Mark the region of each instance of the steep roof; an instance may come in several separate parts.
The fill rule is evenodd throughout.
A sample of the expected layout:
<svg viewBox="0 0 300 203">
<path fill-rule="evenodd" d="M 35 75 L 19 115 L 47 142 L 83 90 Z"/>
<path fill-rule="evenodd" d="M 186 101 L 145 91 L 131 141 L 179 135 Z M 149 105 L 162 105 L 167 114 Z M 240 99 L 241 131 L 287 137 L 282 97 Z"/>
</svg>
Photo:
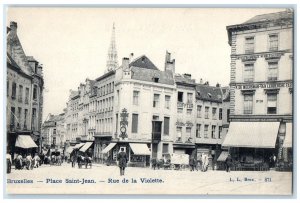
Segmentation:
<svg viewBox="0 0 300 203">
<path fill-rule="evenodd" d="M 289 19 L 293 18 L 293 13 L 291 12 L 286 11 L 282 11 L 282 12 L 271 13 L 267 14 L 258 15 L 250 19 L 243 23 L 247 24 L 250 23 L 264 22 L 271 21 L 275 21 L 285 19 Z"/>
<path fill-rule="evenodd" d="M 184 75 L 176 74 L 175 77 L 175 82 L 178 83 L 190 85 L 195 85 L 195 80 L 193 79 L 188 78 L 183 76 Z"/>
<path fill-rule="evenodd" d="M 163 84 L 174 85 L 173 75 L 172 72 L 168 72 L 152 69 L 151 69 L 136 67 L 135 66 L 131 68 L 132 72 L 132 79 L 140 80 L 150 82 L 155 82 Z M 156 78 L 159 80 L 155 81 L 155 79 Z"/>
<path fill-rule="evenodd" d="M 205 85 L 197 84 L 196 87 L 196 93 L 197 91 L 196 97 L 197 99 L 207 101 L 217 102 L 221 103 L 222 101 L 222 92 L 220 87 L 217 87 Z"/>
<path fill-rule="evenodd" d="M 137 58 L 129 64 L 129 67 L 136 67 L 143 68 L 147 69 L 158 70 L 158 69 L 152 62 L 149 58 L 144 55 L 141 56 Z"/>
</svg>

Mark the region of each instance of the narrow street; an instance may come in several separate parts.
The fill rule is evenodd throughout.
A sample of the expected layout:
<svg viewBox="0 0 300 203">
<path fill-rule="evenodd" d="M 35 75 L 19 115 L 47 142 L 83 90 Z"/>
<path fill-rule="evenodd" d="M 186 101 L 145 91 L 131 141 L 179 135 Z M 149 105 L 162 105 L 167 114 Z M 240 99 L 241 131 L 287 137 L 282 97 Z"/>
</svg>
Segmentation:
<svg viewBox="0 0 300 203">
<path fill-rule="evenodd" d="M 227 173 L 224 171 L 209 171 L 205 172 L 184 170 L 185 171 L 169 170 L 154 170 L 147 168 L 138 168 L 130 167 L 126 168 L 125 176 L 119 176 L 119 168 L 115 166 L 109 166 L 97 164 L 93 165 L 92 169 L 86 169 L 71 168 L 71 164 L 63 163 L 63 166 L 54 166 L 44 165 L 39 168 L 31 170 L 13 170 L 7 177 L 7 193 L 33 193 L 42 194 L 46 193 L 51 194 L 240 194 L 261 194 L 265 195 L 274 194 L 288 195 L 291 194 L 292 176 L 292 172 L 285 172 L 269 171 L 265 172 L 251 171 L 234 171 Z M 27 182 L 33 181 L 33 183 L 8 183 L 25 180 Z M 124 179 L 129 181 L 124 184 Z"/>
</svg>

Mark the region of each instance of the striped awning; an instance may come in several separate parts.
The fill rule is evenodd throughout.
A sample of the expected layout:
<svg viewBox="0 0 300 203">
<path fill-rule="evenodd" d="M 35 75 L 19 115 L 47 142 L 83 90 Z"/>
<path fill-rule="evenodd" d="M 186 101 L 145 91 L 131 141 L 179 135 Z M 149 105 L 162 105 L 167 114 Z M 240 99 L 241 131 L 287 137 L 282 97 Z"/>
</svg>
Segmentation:
<svg viewBox="0 0 300 203">
<path fill-rule="evenodd" d="M 82 148 L 78 151 L 84 152 L 89 148 L 90 148 L 93 143 L 94 142 L 86 142 L 83 147 L 80 147 Z"/>
<path fill-rule="evenodd" d="M 225 161 L 228 156 L 228 151 L 222 151 L 217 160 L 217 161 L 224 162 L 225 162 Z"/>
<path fill-rule="evenodd" d="M 135 155 L 151 155 L 151 153 L 149 149 L 146 144 L 141 144 L 131 143 L 129 144 L 132 150 Z"/>
<path fill-rule="evenodd" d="M 222 147 L 235 147 L 256 148 L 275 148 L 275 145 L 279 128 L 279 122 L 230 122 L 229 130 L 224 140 Z"/>
<path fill-rule="evenodd" d="M 117 144 L 115 143 L 110 143 L 106 148 L 102 150 L 102 153 L 107 153 Z"/>
<path fill-rule="evenodd" d="M 66 151 L 66 153 L 71 154 L 73 152 L 74 148 L 75 147 L 69 146 Z"/>
<path fill-rule="evenodd" d="M 18 135 L 15 145 L 17 147 L 23 148 L 25 149 L 32 148 L 36 148 L 38 147 L 33 140 L 30 135 Z"/>
<path fill-rule="evenodd" d="M 74 149 L 79 149 L 86 143 L 78 143 L 80 144 L 76 144 L 74 147 Z"/>
<path fill-rule="evenodd" d="M 285 148 L 292 148 L 292 123 L 286 123 L 286 132 L 284 141 L 283 146 Z"/>
</svg>

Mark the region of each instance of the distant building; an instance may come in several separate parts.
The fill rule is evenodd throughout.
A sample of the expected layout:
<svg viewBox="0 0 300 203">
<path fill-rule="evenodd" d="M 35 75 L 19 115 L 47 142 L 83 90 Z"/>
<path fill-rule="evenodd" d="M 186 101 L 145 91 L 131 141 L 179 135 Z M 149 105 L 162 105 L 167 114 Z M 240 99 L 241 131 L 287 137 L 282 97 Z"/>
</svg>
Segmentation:
<svg viewBox="0 0 300 203">
<path fill-rule="evenodd" d="M 50 114 L 46 121 L 45 120 L 42 126 L 42 132 L 43 143 L 42 141 L 43 148 L 47 148 L 48 149 L 50 148 L 63 149 L 66 141 L 65 124 L 65 113 L 61 113 L 63 114 L 56 115 L 52 115 Z"/>
<path fill-rule="evenodd" d="M 6 117 L 7 123 L 6 122 L 7 136 L 7 150 L 13 155 L 16 153 L 25 153 L 24 149 L 27 149 L 26 143 L 20 144 L 25 140 L 32 139 L 39 148 L 30 148 L 30 152 L 39 152 L 41 145 L 41 128 L 43 104 L 43 94 L 44 82 L 42 70 L 42 66 L 31 56 L 26 56 L 17 34 L 17 22 L 10 22 L 10 26 L 7 30 L 7 87 L 6 91 L 7 95 Z M 24 135 L 30 135 L 30 139 L 29 137 Z"/>
<path fill-rule="evenodd" d="M 241 24 L 227 26 L 228 37 L 231 48 L 230 100 L 230 122 L 229 131 L 223 144 L 223 147 L 229 147 L 235 158 L 243 161 L 251 157 L 258 160 L 267 161 L 272 154 L 276 155 L 277 159 L 285 161 L 291 160 L 291 153 L 292 141 L 293 92 L 293 12 L 287 11 L 260 15 L 256 16 Z"/>
</svg>

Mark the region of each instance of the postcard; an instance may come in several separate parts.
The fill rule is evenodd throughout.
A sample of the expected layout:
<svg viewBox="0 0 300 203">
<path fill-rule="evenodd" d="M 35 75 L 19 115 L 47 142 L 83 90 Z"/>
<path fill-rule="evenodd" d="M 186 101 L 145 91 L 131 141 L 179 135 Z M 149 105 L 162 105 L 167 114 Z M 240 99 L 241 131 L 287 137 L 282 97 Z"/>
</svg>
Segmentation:
<svg viewBox="0 0 300 203">
<path fill-rule="evenodd" d="M 211 195 L 280 195 L 291 196 L 293 192 L 293 124 L 294 12 L 293 8 L 203 8 L 199 7 L 181 8 L 164 8 L 86 7 L 8 6 L 6 12 L 6 49 L 5 78 L 7 82 L 3 95 L 6 100 L 6 194 L 82 194 Z"/>
</svg>

